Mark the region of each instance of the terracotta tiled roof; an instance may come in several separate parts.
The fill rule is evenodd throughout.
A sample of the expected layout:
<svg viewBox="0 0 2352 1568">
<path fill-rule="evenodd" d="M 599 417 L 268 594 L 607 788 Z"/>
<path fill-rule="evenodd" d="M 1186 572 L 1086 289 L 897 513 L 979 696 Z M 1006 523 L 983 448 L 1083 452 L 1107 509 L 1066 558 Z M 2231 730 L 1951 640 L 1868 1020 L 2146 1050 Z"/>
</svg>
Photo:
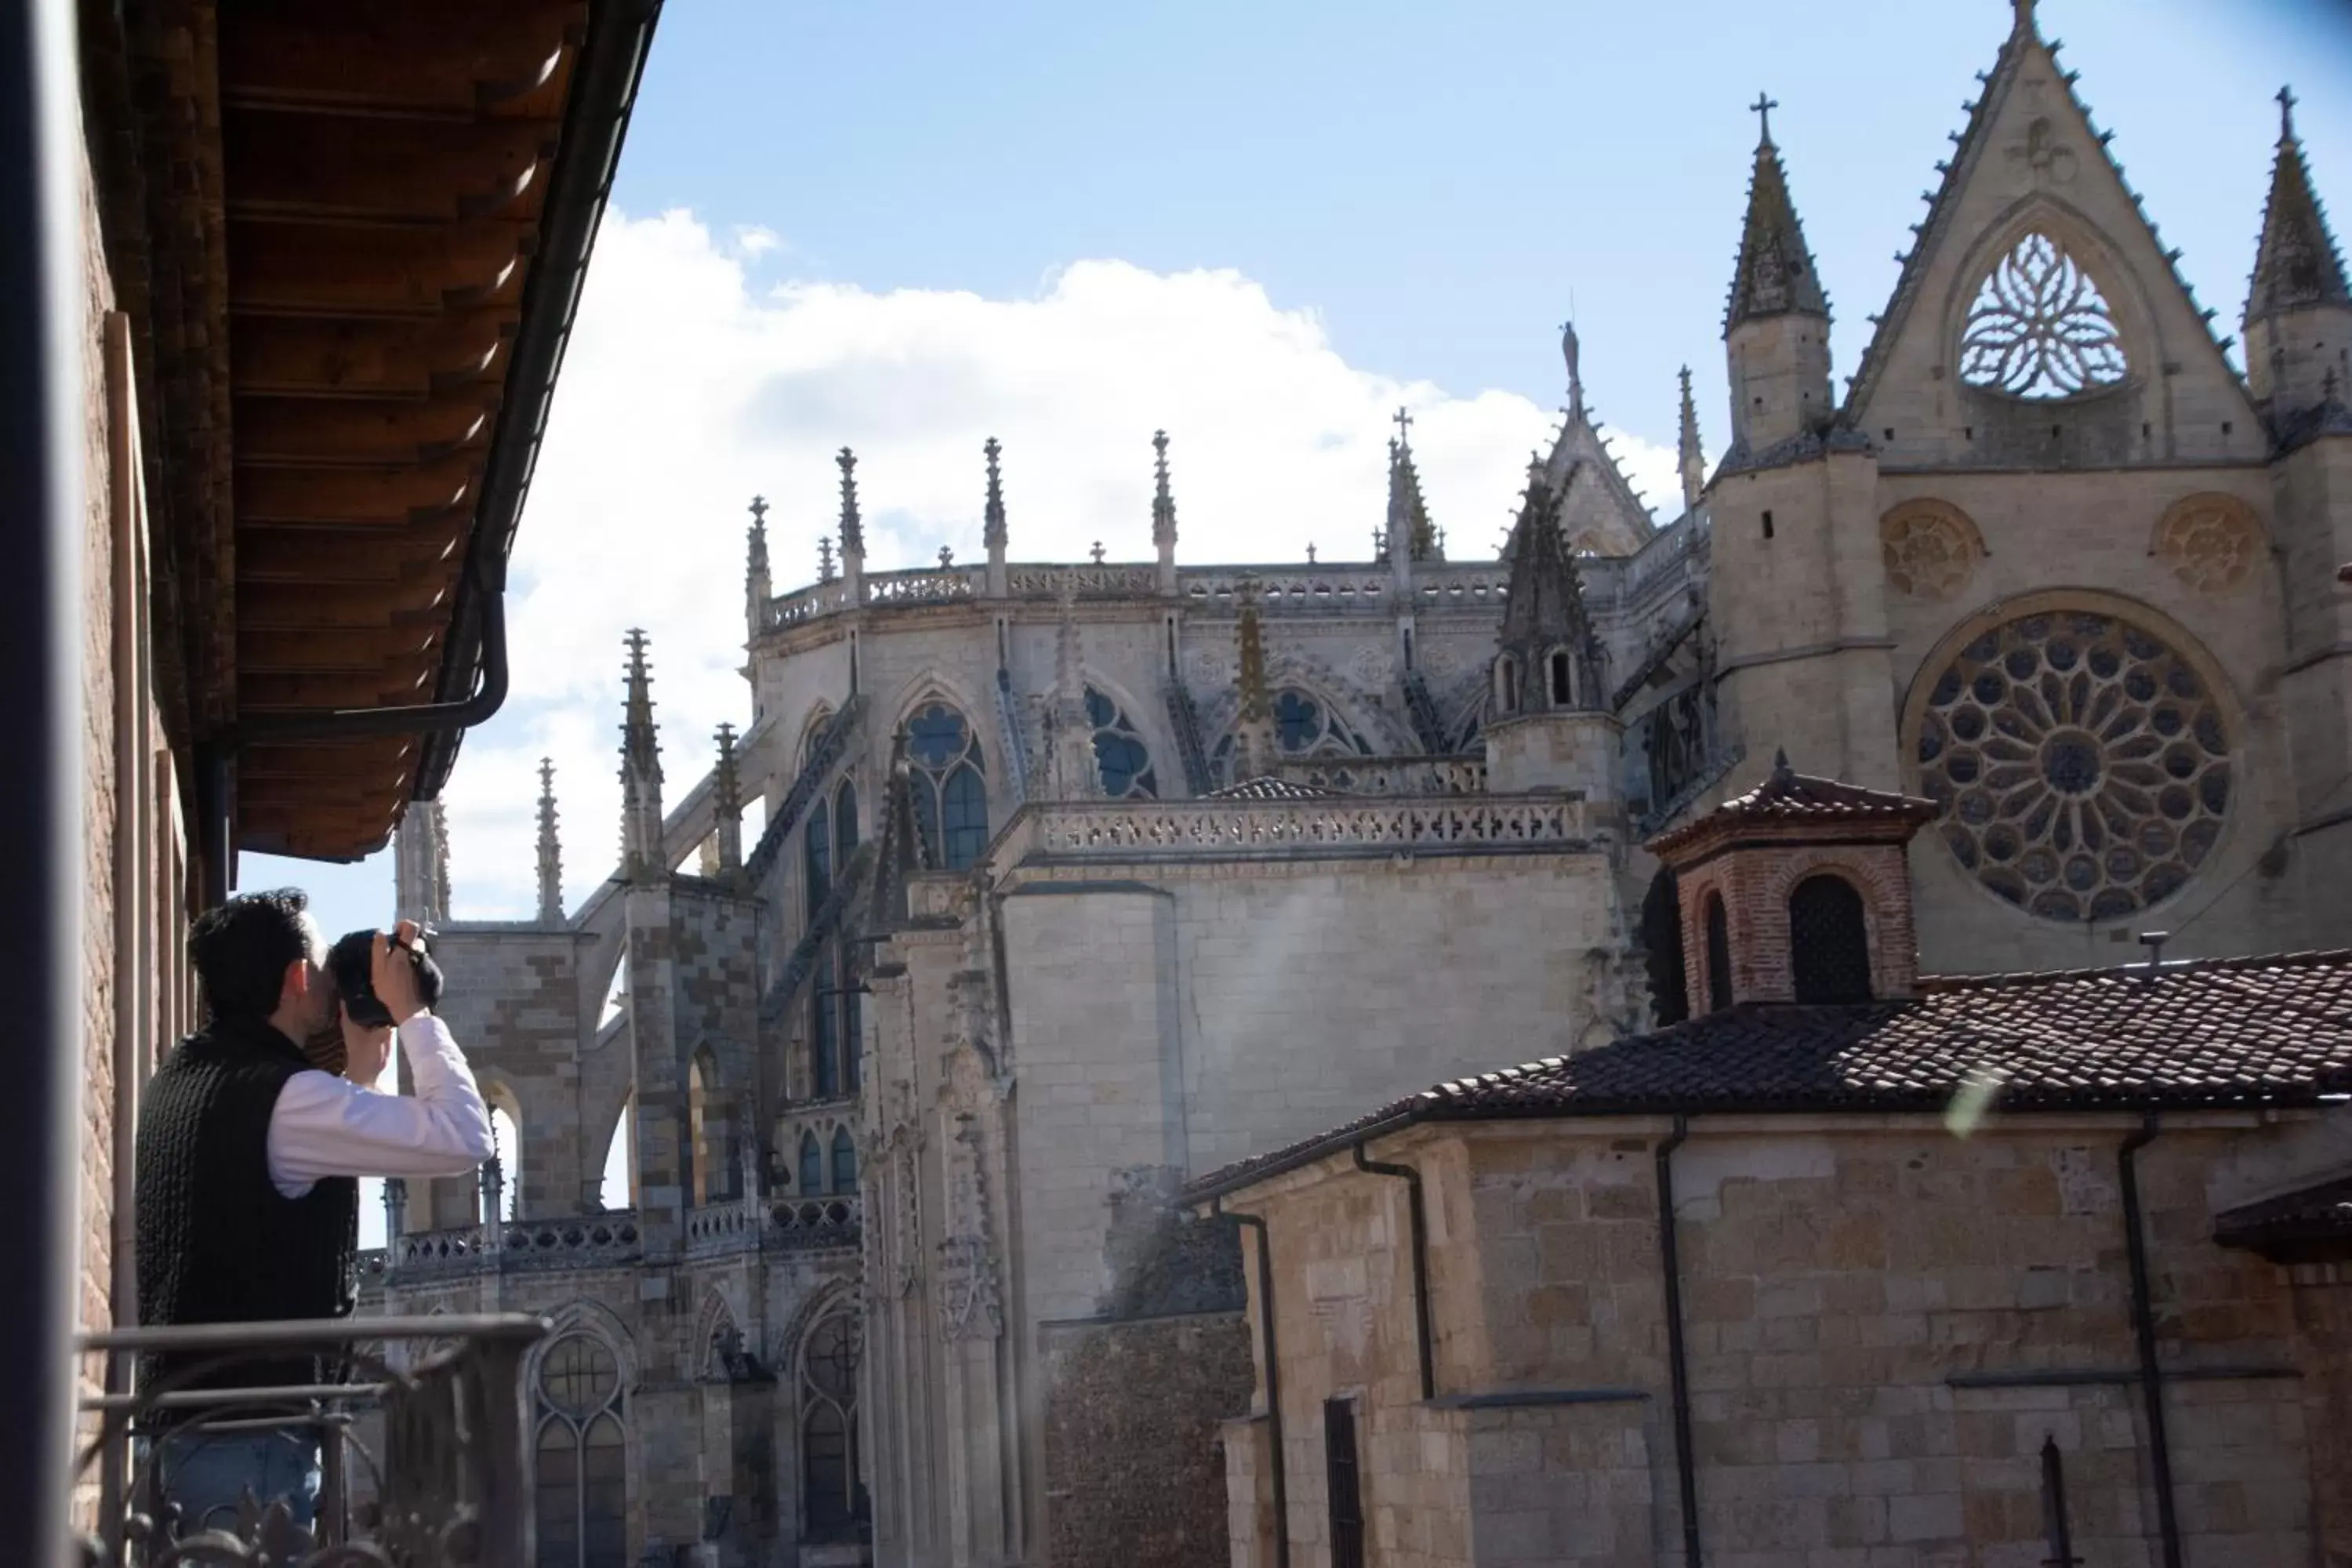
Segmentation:
<svg viewBox="0 0 2352 1568">
<path fill-rule="evenodd" d="M 1924 981 L 1918 1000 L 1841 1006 L 1748 1004 L 1570 1057 L 1551 1058 L 1445 1083 L 1384 1107 L 1336 1131 L 1206 1175 L 1192 1190 L 1204 1196 L 1312 1160 L 1372 1129 L 1424 1121 L 1624 1114 L 1945 1111 L 1966 1085 L 1992 1087 L 1991 1109 L 2016 1111 L 2315 1105 L 2352 1094 L 2352 950 L 2061 973 Z"/>
<path fill-rule="evenodd" d="M 1699 838 L 1720 831 L 1758 825 L 1883 825 L 1911 829 L 1934 819 L 1940 808 L 1932 801 L 1794 772 L 1783 753 L 1777 758 L 1774 771 L 1763 784 L 1698 818 L 1658 836 L 1647 845 L 1652 853 L 1664 856 Z"/>
<path fill-rule="evenodd" d="M 1288 781 L 1271 775 L 1263 775 L 1213 790 L 1207 798 L 1228 800 L 1284 800 L 1336 797 L 1339 792 L 1318 786 Z"/>
</svg>

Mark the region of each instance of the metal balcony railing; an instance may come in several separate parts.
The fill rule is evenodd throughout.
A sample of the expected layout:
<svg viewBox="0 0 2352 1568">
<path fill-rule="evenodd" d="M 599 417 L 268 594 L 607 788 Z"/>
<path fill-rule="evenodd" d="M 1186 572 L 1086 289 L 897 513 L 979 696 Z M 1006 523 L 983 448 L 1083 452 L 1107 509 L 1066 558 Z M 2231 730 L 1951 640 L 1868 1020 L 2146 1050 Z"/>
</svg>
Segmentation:
<svg viewBox="0 0 2352 1568">
<path fill-rule="evenodd" d="M 551 1326 L 534 1316 L 504 1313 L 119 1330 L 81 1336 L 76 1349 L 108 1358 L 106 1387 L 125 1386 L 115 1360 L 170 1354 L 176 1370 L 133 1393 L 89 1396 L 80 1403 L 89 1440 L 79 1454 L 79 1476 L 97 1479 L 96 1531 L 79 1540 L 84 1568 L 174 1568 L 200 1563 L 473 1565 L 533 1562 L 531 1477 L 521 1383 L 523 1358 Z M 283 1502 L 247 1503 L 234 1529 L 187 1530 L 163 1514 L 153 1456 L 165 1438 L 280 1429 L 308 1426 L 321 1438 L 320 1489 L 313 1528 L 298 1528 Z M 340 1362 L 350 1381 L 312 1384 L 190 1387 L 234 1380 L 238 1366 L 310 1353 Z M 388 1355 L 392 1345 L 422 1347 L 420 1355 Z"/>
</svg>

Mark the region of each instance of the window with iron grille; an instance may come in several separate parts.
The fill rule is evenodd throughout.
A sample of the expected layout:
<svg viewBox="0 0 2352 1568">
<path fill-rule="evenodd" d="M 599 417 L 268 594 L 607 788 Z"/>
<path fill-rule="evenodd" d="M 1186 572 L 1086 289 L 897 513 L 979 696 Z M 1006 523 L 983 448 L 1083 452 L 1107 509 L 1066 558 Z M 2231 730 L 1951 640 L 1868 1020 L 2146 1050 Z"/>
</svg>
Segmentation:
<svg viewBox="0 0 2352 1568">
<path fill-rule="evenodd" d="M 1363 1568 L 1365 1561 L 1360 1473 L 1354 1402 L 1339 1398 L 1324 1404 L 1332 1568 Z"/>
<path fill-rule="evenodd" d="M 1733 999 L 1727 912 L 1720 894 L 1709 893 L 1706 906 L 1706 961 L 1709 1011 L 1719 1011 L 1731 1006 Z"/>
<path fill-rule="evenodd" d="M 1854 888 L 1842 878 L 1825 873 L 1805 878 L 1792 889 L 1789 902 L 1791 971 L 1796 1002 L 1831 1005 L 1865 1002 L 1871 999 L 1870 957 L 1863 900 Z"/>
</svg>

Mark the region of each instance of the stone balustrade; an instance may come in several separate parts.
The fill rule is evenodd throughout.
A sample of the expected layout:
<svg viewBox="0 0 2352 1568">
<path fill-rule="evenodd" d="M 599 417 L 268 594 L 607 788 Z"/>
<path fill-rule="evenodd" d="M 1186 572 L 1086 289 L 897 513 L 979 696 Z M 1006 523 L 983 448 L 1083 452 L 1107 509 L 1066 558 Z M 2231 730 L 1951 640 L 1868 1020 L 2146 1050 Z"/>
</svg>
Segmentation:
<svg viewBox="0 0 2352 1568">
<path fill-rule="evenodd" d="M 1486 769 L 1483 758 L 1404 755 L 1382 757 L 1340 757 L 1286 758 L 1276 763 L 1276 776 L 1286 782 L 1334 791 L 1348 795 L 1402 796 L 1482 795 L 1486 790 Z"/>
<path fill-rule="evenodd" d="M 377 1277 L 397 1281 L 478 1272 L 602 1268 L 635 1262 L 642 1255 L 641 1237 L 634 1211 L 566 1219 L 508 1222 L 493 1226 L 475 1225 L 405 1234 L 394 1238 L 383 1253 Z"/>
<path fill-rule="evenodd" d="M 1031 807 L 1011 826 L 998 847 L 999 863 L 1181 858 L 1208 859 L 1295 854 L 1486 853 L 1582 847 L 1589 836 L 1586 804 L 1576 796 L 1450 795 L 1392 796 L 1375 800 L 1340 796 L 1288 800 L 1132 801 L 1062 804 Z"/>
<path fill-rule="evenodd" d="M 862 1235 L 860 1199 L 853 1194 L 800 1199 L 759 1197 L 711 1205 L 688 1211 L 686 1250 L 690 1258 L 755 1249 L 811 1250 L 857 1247 Z"/>
</svg>

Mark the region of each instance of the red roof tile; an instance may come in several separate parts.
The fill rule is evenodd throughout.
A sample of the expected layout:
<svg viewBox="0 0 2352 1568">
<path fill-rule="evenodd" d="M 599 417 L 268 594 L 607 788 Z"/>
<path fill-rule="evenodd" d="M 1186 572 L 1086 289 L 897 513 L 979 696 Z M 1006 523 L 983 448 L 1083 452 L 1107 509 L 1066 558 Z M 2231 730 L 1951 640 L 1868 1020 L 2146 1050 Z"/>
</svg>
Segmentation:
<svg viewBox="0 0 2352 1568">
<path fill-rule="evenodd" d="M 1339 792 L 1319 786 L 1287 781 L 1273 775 L 1263 775 L 1213 790 L 1207 798 L 1225 800 L 1280 800 L 1337 797 Z"/>
<path fill-rule="evenodd" d="M 1374 1128 L 1437 1120 L 1643 1114 L 1946 1110 L 1964 1086 L 1981 1083 L 1994 1090 L 1990 1109 L 2011 1111 L 2315 1105 L 2352 1094 L 2352 950 L 2019 975 L 1924 980 L 1919 999 L 1849 1006 L 1748 1004 L 1570 1057 L 1555 1057 L 1451 1081 L 1388 1105 L 1337 1131 L 1204 1176 L 1192 1190 L 1204 1196 L 1315 1159 Z"/>
<path fill-rule="evenodd" d="M 1795 773 L 1783 752 L 1777 756 L 1774 771 L 1764 783 L 1699 817 L 1655 837 L 1646 847 L 1662 858 L 1702 839 L 1736 829 L 1757 826 L 1883 826 L 1907 833 L 1935 818 L 1940 808 L 1933 801 Z"/>
</svg>

